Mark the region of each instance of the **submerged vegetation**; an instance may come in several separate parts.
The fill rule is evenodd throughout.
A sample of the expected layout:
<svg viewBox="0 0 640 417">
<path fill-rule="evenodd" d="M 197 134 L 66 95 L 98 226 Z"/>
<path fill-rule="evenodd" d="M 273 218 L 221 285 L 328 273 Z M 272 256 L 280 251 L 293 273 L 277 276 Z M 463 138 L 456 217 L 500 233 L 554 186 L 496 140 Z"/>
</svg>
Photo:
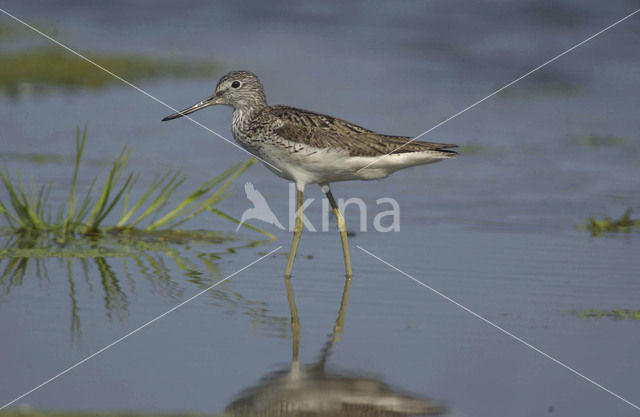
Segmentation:
<svg viewBox="0 0 640 417">
<path fill-rule="evenodd" d="M 204 183 L 172 208 L 165 211 L 170 198 L 186 179 L 180 172 L 168 172 L 155 178 L 136 201 L 132 196 L 132 190 L 141 175 L 131 172 L 124 174 L 131 149 L 126 145 L 114 162 L 96 199 L 93 193 L 98 178 L 94 178 L 83 197 L 75 195 L 81 161 L 88 131 L 77 128 L 75 163 L 67 203 L 56 209 L 48 202 L 52 184 L 37 187 L 33 184 L 28 191 L 24 185 L 19 171 L 15 170 L 15 179 L 6 167 L 0 167 L 0 178 L 8 194 L 8 202 L 0 201 L 0 215 L 9 231 L 24 238 L 34 239 L 50 236 L 59 244 L 80 237 L 98 237 L 105 234 L 135 234 L 158 239 L 170 239 L 203 238 L 203 232 L 177 231 L 177 227 L 206 211 L 211 211 L 213 206 L 228 196 L 227 189 L 255 160 L 236 164 L 216 177 Z M 122 210 L 119 219 L 111 226 L 104 226 L 106 218 L 120 205 Z M 234 218 L 216 210 L 220 217 L 236 222 Z"/>
<path fill-rule="evenodd" d="M 0 41 L 14 40 L 22 38 L 34 37 L 34 33 L 32 30 L 21 24 L 11 23 L 5 20 L 0 23 Z M 59 28 L 49 22 L 36 20 L 35 21 L 31 20 L 31 24 L 35 25 L 41 30 L 47 33 L 51 36 L 56 37 L 60 36 L 61 32 Z"/>
<path fill-rule="evenodd" d="M 603 310 L 593 309 L 586 309 L 588 310 L 577 311 L 573 311 L 570 313 L 577 315 L 578 317 L 591 319 L 604 318 L 609 318 L 615 320 L 623 320 L 625 319 L 640 320 L 640 310 L 624 309 Z"/>
<path fill-rule="evenodd" d="M 59 48 L 46 47 L 12 52 L 0 52 L 1 63 L 0 70 L 0 92 L 14 96 L 27 92 L 41 92 L 54 88 L 84 88 L 95 89 L 122 82 L 111 74 L 72 54 Z M 84 56 L 127 81 L 133 82 L 162 77 L 178 77 L 211 76 L 216 69 L 212 62 L 189 62 L 152 58 L 130 54 L 104 53 L 85 53 Z"/>
<path fill-rule="evenodd" d="M 588 219 L 588 223 L 583 225 L 582 228 L 588 230 L 594 238 L 604 234 L 617 233 L 629 233 L 635 230 L 640 230 L 640 220 L 631 219 L 631 208 L 628 208 L 619 219 L 613 219 L 606 217 L 601 220 L 591 217 Z"/>
<path fill-rule="evenodd" d="M 21 24 L 0 22 L 0 42 L 4 46 L 0 50 L 0 94 L 6 94 L 15 97 L 54 90 L 97 89 L 122 83 L 115 75 L 133 83 L 164 77 L 180 78 L 195 77 L 209 77 L 218 69 L 215 63 L 205 60 L 164 59 L 133 53 L 82 51 L 81 54 L 104 69 L 99 68 L 86 60 L 58 46 L 53 46 L 40 35 Z M 38 22 L 36 26 L 55 38 L 59 38 L 60 30 L 47 22 Z"/>
<path fill-rule="evenodd" d="M 516 99 L 534 96 L 571 96 L 580 93 L 584 88 L 574 80 L 557 73 L 548 73 L 548 74 L 526 79 L 514 86 L 500 91 L 499 97 L 503 99 Z"/>
<path fill-rule="evenodd" d="M 592 147 L 624 147 L 629 145 L 632 143 L 630 139 L 624 137 L 611 135 L 604 135 L 590 134 L 580 138 L 579 143 L 585 146 Z"/>
</svg>

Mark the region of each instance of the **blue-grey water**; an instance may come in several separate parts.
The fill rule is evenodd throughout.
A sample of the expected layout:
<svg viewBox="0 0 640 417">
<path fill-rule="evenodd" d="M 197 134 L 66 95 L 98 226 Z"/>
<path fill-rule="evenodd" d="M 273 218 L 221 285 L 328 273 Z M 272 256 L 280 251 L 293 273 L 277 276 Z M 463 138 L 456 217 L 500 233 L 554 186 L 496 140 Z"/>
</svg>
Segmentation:
<svg viewBox="0 0 640 417">
<path fill-rule="evenodd" d="M 424 139 L 462 144 L 459 158 L 396 173 L 385 181 L 334 184 L 336 197 L 359 197 L 367 203 L 369 232 L 358 232 L 350 240 L 354 272 L 343 332 L 326 364 L 327 369 L 374 377 L 398 390 L 436 399 L 458 416 L 633 416 L 639 411 L 356 248 L 360 246 L 629 401 L 640 405 L 640 320 L 582 319 L 570 311 L 640 308 L 640 255 L 637 232 L 593 238 L 578 226 L 589 218 L 618 217 L 629 207 L 640 213 L 640 48 L 640 15 L 635 16 L 426 135 Z M 161 58 L 210 59 L 219 63 L 219 75 L 233 69 L 248 69 L 261 76 L 269 101 L 332 114 L 387 134 L 417 135 L 635 10 L 637 1 L 479 2 L 176 2 L 25 2 L 3 0 L 1 8 L 35 25 L 56 26 L 56 39 L 79 51 L 133 52 Z M 38 408 L 61 409 L 221 412 L 242 391 L 291 361 L 291 328 L 283 274 L 287 256 L 271 256 L 19 401 Z M 33 259 L 22 280 L 3 280 L 0 301 L 0 404 L 6 403 L 276 247 L 287 252 L 291 234 L 258 222 L 254 224 L 278 236 L 275 242 L 247 248 L 246 240 L 178 249 L 191 264 L 185 270 L 168 254 L 157 252 L 139 262 L 124 258 L 74 260 L 43 258 L 40 270 Z M 103 173 L 125 143 L 133 146 L 130 164 L 149 178 L 163 170 L 183 168 L 192 188 L 248 156 L 187 120 L 159 123 L 172 111 L 125 84 L 97 91 L 52 92 L 18 98 L 0 97 L 0 158 L 38 184 L 53 182 L 52 200 L 58 205 L 66 201 L 72 160 L 34 163 L 27 154 L 72 156 L 75 126 L 88 124 L 89 138 L 79 187 L 85 190 L 93 176 Z M 301 323 L 300 361 L 315 362 L 335 322 L 345 280 L 339 239 L 332 223 L 329 233 L 304 233 L 292 281 Z M 234 194 L 219 207 L 238 218 L 249 205 L 240 186 L 250 180 L 287 225 L 289 185 L 256 163 L 238 182 Z M 161 80 L 138 84 L 147 92 L 179 109 L 192 104 L 213 92 L 217 79 Z M 375 233 L 373 223 L 380 197 L 396 198 L 401 209 L 399 233 Z M 229 108 L 213 108 L 193 115 L 200 122 L 231 139 Z M 205 214 L 188 226 L 233 232 L 235 225 Z M 320 190 L 309 186 L 307 195 L 316 199 L 306 214 L 315 223 L 321 220 Z M 359 218 L 354 206 L 345 213 L 350 230 L 357 231 Z M 590 146 L 589 135 L 604 138 L 602 146 Z M 19 41 L 44 46 L 47 41 L 32 37 Z M 244 239 L 258 239 L 262 236 L 244 228 Z M 17 25 L 3 14 L 2 25 Z"/>
</svg>

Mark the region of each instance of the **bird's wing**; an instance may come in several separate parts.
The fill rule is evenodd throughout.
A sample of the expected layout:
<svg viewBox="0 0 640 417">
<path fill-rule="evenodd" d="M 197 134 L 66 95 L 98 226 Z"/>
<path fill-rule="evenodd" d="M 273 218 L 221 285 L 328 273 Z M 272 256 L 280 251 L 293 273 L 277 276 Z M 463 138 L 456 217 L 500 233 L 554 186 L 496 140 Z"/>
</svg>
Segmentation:
<svg viewBox="0 0 640 417">
<path fill-rule="evenodd" d="M 380 134 L 351 123 L 344 120 L 321 114 L 285 106 L 274 106 L 269 108 L 265 117 L 270 118 L 272 123 L 281 126 L 274 129 L 274 133 L 286 140 L 319 148 L 333 148 L 347 150 L 351 156 L 379 156 L 392 152 L 402 153 L 411 152 L 423 152 L 428 151 L 441 154 L 443 158 L 455 156 L 456 152 L 446 149 L 457 147 L 457 145 L 419 141 L 411 141 L 412 137 L 392 136 Z"/>
</svg>

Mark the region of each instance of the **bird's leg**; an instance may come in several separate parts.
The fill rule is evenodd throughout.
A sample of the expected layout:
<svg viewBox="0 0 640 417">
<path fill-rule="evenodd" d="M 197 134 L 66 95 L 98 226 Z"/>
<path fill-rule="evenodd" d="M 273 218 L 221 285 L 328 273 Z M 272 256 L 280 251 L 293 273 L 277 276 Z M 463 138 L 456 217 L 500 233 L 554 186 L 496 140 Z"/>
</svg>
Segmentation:
<svg viewBox="0 0 640 417">
<path fill-rule="evenodd" d="M 322 190 L 326 195 L 330 203 L 336 217 L 337 225 L 341 238 L 344 258 L 346 273 L 347 277 L 352 277 L 352 272 L 347 237 L 346 224 L 345 220 L 337 205 L 328 185 L 322 185 Z"/>
<path fill-rule="evenodd" d="M 303 228 L 302 212 L 303 200 L 303 190 L 298 189 L 297 194 L 297 199 L 296 220 L 294 229 L 293 238 L 289 254 L 289 256 L 285 272 L 285 277 L 290 277 L 293 264 L 297 249 L 300 239 Z"/>
</svg>

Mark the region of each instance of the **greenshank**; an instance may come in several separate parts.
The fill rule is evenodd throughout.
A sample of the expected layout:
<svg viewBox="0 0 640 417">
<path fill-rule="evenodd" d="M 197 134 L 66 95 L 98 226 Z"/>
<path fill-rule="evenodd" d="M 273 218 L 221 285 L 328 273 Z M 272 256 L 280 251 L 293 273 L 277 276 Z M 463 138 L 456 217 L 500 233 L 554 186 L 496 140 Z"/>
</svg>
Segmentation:
<svg viewBox="0 0 640 417">
<path fill-rule="evenodd" d="M 256 75 L 247 71 L 233 71 L 220 78 L 213 95 L 181 111 L 166 117 L 161 121 L 172 120 L 213 105 L 225 105 L 233 107 L 232 132 L 235 139 L 241 146 L 254 155 L 279 177 L 295 182 L 297 189 L 297 211 L 292 243 L 285 272 L 285 276 L 290 276 L 303 227 L 302 214 L 304 188 L 309 184 L 318 184 L 327 197 L 335 215 L 341 239 L 347 277 L 352 275 L 345 220 L 331 192 L 329 184 L 336 181 L 381 179 L 400 169 L 418 165 L 428 164 L 457 156 L 451 149 L 457 145 L 413 140 L 409 137 L 383 135 L 335 117 L 282 105 L 268 106 L 262 83 Z"/>
</svg>

